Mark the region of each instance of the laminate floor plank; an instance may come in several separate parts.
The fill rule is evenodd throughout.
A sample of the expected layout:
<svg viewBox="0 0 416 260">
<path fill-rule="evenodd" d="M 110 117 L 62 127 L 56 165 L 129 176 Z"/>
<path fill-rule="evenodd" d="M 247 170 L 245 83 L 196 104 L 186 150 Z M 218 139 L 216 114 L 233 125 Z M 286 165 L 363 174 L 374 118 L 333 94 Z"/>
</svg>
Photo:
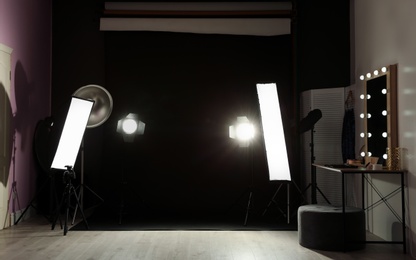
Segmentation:
<svg viewBox="0 0 416 260">
<path fill-rule="evenodd" d="M 76 259 L 83 260 L 116 260 L 120 259 L 127 260 L 132 259 L 155 260 L 245 260 L 305 259 L 310 260 L 339 259 L 343 260 L 372 259 L 388 260 L 393 259 L 413 259 L 410 254 L 403 254 L 401 245 L 381 244 L 367 244 L 365 249 L 351 252 L 332 252 L 306 249 L 298 244 L 298 231 L 204 231 L 192 230 L 138 231 L 70 231 L 63 237 L 63 231 L 58 227 L 54 231 L 46 221 L 33 218 L 22 222 L 9 228 L 0 230 L 0 259 L 17 260 L 38 260 L 53 259 L 72 260 Z"/>
</svg>

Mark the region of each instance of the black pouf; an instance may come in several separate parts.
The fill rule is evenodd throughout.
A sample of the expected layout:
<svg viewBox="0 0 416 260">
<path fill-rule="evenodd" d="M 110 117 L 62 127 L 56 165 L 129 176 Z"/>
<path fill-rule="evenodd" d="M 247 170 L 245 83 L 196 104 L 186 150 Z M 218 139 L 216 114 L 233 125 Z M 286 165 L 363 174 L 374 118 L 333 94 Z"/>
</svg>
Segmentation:
<svg viewBox="0 0 416 260">
<path fill-rule="evenodd" d="M 314 249 L 332 251 L 347 251 L 363 249 L 365 246 L 366 235 L 365 224 L 365 213 L 363 209 L 352 207 L 346 207 L 345 211 L 346 223 L 345 234 L 346 242 L 344 248 L 343 237 L 343 218 L 342 207 L 338 207 L 327 205 L 305 205 L 298 208 L 298 230 L 299 244 L 310 249 Z"/>
</svg>

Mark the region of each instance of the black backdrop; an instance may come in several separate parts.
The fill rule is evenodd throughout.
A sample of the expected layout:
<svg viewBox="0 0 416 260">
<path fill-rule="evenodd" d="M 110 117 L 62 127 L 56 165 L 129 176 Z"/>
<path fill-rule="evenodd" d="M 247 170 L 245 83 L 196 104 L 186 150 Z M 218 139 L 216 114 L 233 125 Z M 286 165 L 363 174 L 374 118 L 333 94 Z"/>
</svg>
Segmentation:
<svg viewBox="0 0 416 260">
<path fill-rule="evenodd" d="M 222 93 L 221 97 L 232 96 L 235 101 L 236 111 L 250 109 L 256 115 L 257 109 L 243 105 L 251 102 L 252 94 L 244 101 L 236 102 L 236 95 L 244 97 L 243 90 L 250 82 L 249 77 L 273 70 L 275 74 L 272 79 L 265 77 L 265 81 L 276 79 L 284 111 L 283 115 L 290 141 L 289 149 L 295 146 L 296 136 L 288 123 L 293 121 L 292 111 L 297 109 L 297 96 L 292 99 L 290 93 L 298 94 L 307 89 L 347 86 L 349 82 L 350 62 L 349 41 L 349 0 L 334 3 L 330 0 L 296 1 L 296 15 L 292 21 L 293 50 L 289 42 L 289 36 L 282 36 L 286 39 L 279 43 L 278 37 L 258 37 L 226 36 L 214 46 L 216 36 L 200 35 L 205 41 L 190 40 L 189 35 L 181 34 L 182 42 L 175 41 L 176 36 L 163 33 L 134 33 L 141 41 L 123 35 L 128 33 L 99 32 L 99 23 L 103 8 L 103 0 L 87 1 L 53 2 L 52 114 L 57 120 L 62 112 L 62 108 L 76 89 L 87 84 L 98 84 L 110 89 L 115 101 L 114 112 L 108 122 L 98 128 L 88 129 L 85 136 L 86 152 L 85 179 L 87 183 L 102 196 L 106 198 L 106 207 L 112 211 L 117 207 L 118 186 L 122 162 L 127 164 L 126 178 L 136 178 L 136 182 L 129 179 L 129 184 L 154 206 L 160 209 L 190 210 L 210 206 L 204 209 L 224 209 L 246 188 L 247 180 L 236 178 L 245 175 L 240 173 L 247 168 L 236 160 L 245 157 L 237 154 L 239 150 L 227 139 L 222 143 L 225 147 L 209 148 L 204 147 L 204 152 L 221 150 L 225 163 L 211 164 L 222 170 L 209 172 L 215 167 L 192 160 L 186 162 L 191 164 L 179 174 L 162 170 L 160 166 L 157 171 L 150 167 L 151 160 L 146 161 L 157 149 L 154 143 L 166 143 L 159 149 L 170 156 L 162 160 L 154 159 L 153 164 L 162 165 L 168 160 L 176 163 L 178 157 L 199 149 L 189 149 L 181 153 L 179 148 L 190 146 L 182 142 L 177 150 L 167 144 L 165 133 L 158 132 L 165 128 L 157 127 L 156 117 L 150 115 L 151 108 L 137 99 L 142 98 L 155 103 L 156 88 L 140 97 L 126 94 L 118 91 L 131 93 L 126 75 L 120 75 L 122 70 L 129 71 L 130 65 L 145 67 L 145 71 L 133 70 L 137 77 L 148 77 L 147 84 L 131 83 L 134 88 L 146 89 L 178 71 L 186 55 L 196 57 L 197 49 L 192 43 L 199 44 L 200 49 L 211 50 L 204 62 L 199 57 L 189 69 L 188 78 L 194 75 L 196 68 L 206 67 L 197 73 L 208 73 L 215 68 L 219 76 L 201 78 L 198 84 L 198 91 L 206 84 Z M 146 133 L 130 146 L 123 146 L 114 131 L 117 118 L 129 112 L 137 112 L 147 124 Z M 177 116 L 169 122 L 187 121 L 183 115 L 178 114 L 178 110 L 203 111 L 202 105 L 190 107 L 189 102 L 168 102 L 165 97 L 165 109 Z M 258 169 L 257 188 L 264 189 L 256 194 L 264 197 L 263 201 L 268 201 L 268 192 L 277 185 L 268 183 L 264 169 Z M 248 58 L 255 56 L 262 57 L 261 53 L 267 53 L 274 63 L 262 71 L 259 63 L 249 62 Z M 211 114 L 211 125 L 224 123 L 224 130 L 235 115 L 223 112 L 220 116 Z M 130 41 L 143 47 L 140 54 L 136 53 L 136 58 L 128 61 L 135 54 L 127 49 Z M 231 70 L 228 61 L 214 62 L 225 51 L 230 59 L 235 60 L 235 69 Z M 170 73 L 159 73 L 166 61 L 160 62 L 164 57 L 172 59 Z M 199 140 L 214 140 L 214 133 L 219 138 L 226 138 L 218 128 L 213 128 L 212 138 L 204 137 Z M 213 99 L 211 109 L 223 110 L 218 97 Z M 110 56 L 126 59 L 118 63 L 126 66 L 118 67 L 110 61 Z M 221 84 L 226 84 L 227 80 L 219 77 L 226 72 L 232 76 L 226 90 Z M 170 81 L 169 86 L 182 87 L 182 92 L 191 93 L 181 84 Z M 128 154 L 131 149 L 133 154 L 122 161 L 117 159 L 120 153 Z M 180 124 L 182 128 L 176 127 L 176 132 L 188 136 L 183 130 L 186 125 Z M 207 174 L 196 174 L 191 170 L 196 168 L 195 164 L 201 165 L 198 169 Z M 260 159 L 255 161 L 255 168 L 265 164 Z M 146 67 L 142 64 L 144 56 L 151 66 Z M 294 67 L 294 85 L 289 84 Z M 160 84 L 159 90 L 164 93 L 169 92 L 161 89 L 169 85 Z M 160 112 L 157 116 L 167 118 L 169 114 Z M 257 71 L 251 71 L 242 64 L 254 67 Z M 188 123 L 189 126 L 202 125 L 204 121 L 198 123 Z M 195 148 L 202 145 L 194 137 Z M 204 89 L 204 96 L 209 97 L 209 89 Z M 251 78 L 252 85 L 261 79 Z M 294 54 L 294 65 L 290 57 L 292 50 Z M 295 170 L 292 174 L 296 176 L 302 174 Z M 172 169 L 179 169 L 181 164 L 175 165 Z M 284 90 L 289 94 L 282 99 Z M 119 74 L 119 78 L 113 77 L 112 73 Z M 139 107 L 129 107 L 132 102 Z M 256 157 L 262 153 L 255 150 Z M 147 158 L 137 156 L 140 152 Z M 180 143 L 175 138 L 171 142 Z M 298 163 L 291 168 L 299 168 Z M 158 181 L 149 182 L 152 178 Z M 217 158 L 223 158 L 216 153 Z"/>
<path fill-rule="evenodd" d="M 292 73 L 291 39 L 289 35 L 266 37 L 145 32 L 105 32 L 105 87 L 112 95 L 114 102 L 113 112 L 107 122 L 98 128 L 88 129 L 85 135 L 85 175 L 87 184 L 105 199 L 105 204 L 101 206 L 107 212 L 117 213 L 120 205 L 120 195 L 125 195 L 127 211 L 131 212 L 143 210 L 160 213 L 217 213 L 237 209 L 247 203 L 247 197 L 238 200 L 251 183 L 251 173 L 254 177 L 255 210 L 261 211 L 270 199 L 278 184 L 269 181 L 262 138 L 260 134 L 249 150 L 239 147 L 228 135 L 228 128 L 238 116 L 245 115 L 260 127 L 256 83 L 277 82 L 289 149 L 291 153 L 293 138 L 293 113 L 294 92 L 291 85 Z M 117 121 L 129 113 L 137 113 L 146 126 L 145 134 L 137 137 L 134 143 L 125 143 L 116 130 Z M 123 175 L 126 182 L 121 186 Z"/>
</svg>

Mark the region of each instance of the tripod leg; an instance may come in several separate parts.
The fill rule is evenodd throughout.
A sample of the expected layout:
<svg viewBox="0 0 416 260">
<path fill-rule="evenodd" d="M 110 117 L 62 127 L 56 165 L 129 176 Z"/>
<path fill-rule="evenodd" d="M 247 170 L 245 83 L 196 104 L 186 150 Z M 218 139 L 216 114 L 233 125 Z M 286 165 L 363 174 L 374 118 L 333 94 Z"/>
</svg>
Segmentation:
<svg viewBox="0 0 416 260">
<path fill-rule="evenodd" d="M 286 213 L 287 219 L 287 223 L 290 224 L 290 184 L 288 181 L 287 186 L 287 215 Z"/>
<path fill-rule="evenodd" d="M 275 201 L 275 197 L 276 197 L 279 191 L 282 186 L 282 184 L 280 184 L 273 196 L 269 202 L 267 206 L 262 215 L 264 216 L 271 205 L 272 203 L 276 203 Z"/>
<path fill-rule="evenodd" d="M 27 206 L 25 210 L 23 212 L 15 222 L 14 224 L 17 225 L 20 221 L 25 215 L 27 211 L 28 211 L 30 207 L 32 207 L 36 209 L 37 208 L 33 205 L 36 200 L 46 186 L 46 185 L 49 181 L 49 179 L 47 179 L 42 185 L 37 192 L 33 198 L 30 202 L 29 206 Z M 51 220 L 49 219 L 48 219 L 49 221 Z"/>
<path fill-rule="evenodd" d="M 84 212 L 82 208 L 81 206 L 80 208 L 80 202 L 79 198 L 76 193 L 74 188 L 72 186 L 74 196 L 76 200 L 78 208 L 79 208 L 81 214 L 86 227 L 86 229 L 90 229 L 89 228 Z"/>
<path fill-rule="evenodd" d="M 59 217 L 60 220 L 61 226 L 62 229 L 62 225 L 60 217 L 60 211 L 65 200 L 65 196 L 67 191 L 65 190 L 67 189 L 66 187 L 62 197 L 60 203 L 59 203 L 55 212 L 55 218 L 52 224 L 51 229 L 51 230 L 55 230 L 54 229 L 56 225 L 56 223 Z"/>
<path fill-rule="evenodd" d="M 252 190 L 251 192 L 250 190 L 249 198 L 247 206 L 245 219 L 244 226 L 248 225 L 247 224 L 249 213 L 249 212 L 251 208 L 251 202 L 253 194 Z"/>
<path fill-rule="evenodd" d="M 64 237 L 67 234 L 68 230 L 68 224 L 69 212 L 70 204 L 71 190 L 71 186 L 69 185 L 67 194 L 66 203 L 65 221 L 64 224 Z"/>
<path fill-rule="evenodd" d="M 78 194 L 78 198 L 80 202 L 80 206 L 77 205 L 75 209 L 74 215 L 73 217 L 72 224 L 74 224 L 76 216 L 77 216 L 78 207 L 85 209 L 84 208 L 83 202 L 85 191 L 84 189 L 87 189 L 93 195 L 100 200 L 101 203 L 98 204 L 92 207 L 97 207 L 103 203 L 104 201 L 105 200 L 101 197 L 95 192 L 92 189 L 85 185 L 81 184 L 79 188 L 80 188 L 80 190 Z"/>
<path fill-rule="evenodd" d="M 327 203 L 331 205 L 330 201 L 329 201 L 317 185 L 316 187 L 317 191 L 319 192 L 326 201 Z"/>
</svg>

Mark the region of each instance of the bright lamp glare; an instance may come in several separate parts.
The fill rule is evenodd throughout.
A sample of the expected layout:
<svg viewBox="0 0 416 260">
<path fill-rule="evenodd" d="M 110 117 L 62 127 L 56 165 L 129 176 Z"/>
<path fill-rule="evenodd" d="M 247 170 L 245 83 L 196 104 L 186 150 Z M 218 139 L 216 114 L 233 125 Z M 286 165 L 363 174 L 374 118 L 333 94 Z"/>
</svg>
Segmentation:
<svg viewBox="0 0 416 260">
<path fill-rule="evenodd" d="M 244 141 L 246 141 L 251 140 L 254 136 L 254 127 L 252 124 L 248 123 L 240 123 L 242 124 L 238 124 L 236 128 L 236 135 L 237 139 Z"/>
<path fill-rule="evenodd" d="M 235 139 L 239 140 L 239 146 L 242 147 L 249 147 L 250 143 L 250 140 L 253 139 L 255 132 L 254 126 L 251 124 L 246 116 L 239 116 L 235 125 L 231 125 L 229 128 L 229 137 Z"/>
<path fill-rule="evenodd" d="M 67 170 L 66 166 L 70 166 L 73 167 L 75 163 L 81 143 L 87 124 L 94 102 L 95 101 L 88 100 L 72 97 L 72 98 L 63 129 L 54 159 L 50 168 L 54 169 Z"/>
<path fill-rule="evenodd" d="M 127 134 L 131 134 L 135 133 L 138 127 L 137 122 L 135 120 L 131 119 L 127 119 L 123 121 L 122 126 L 123 131 Z"/>
<path fill-rule="evenodd" d="M 291 180 L 289 164 L 284 133 L 280 107 L 276 85 L 274 82 L 269 84 L 257 84 L 257 90 L 259 101 L 263 130 L 269 173 L 269 180 Z"/>
</svg>

